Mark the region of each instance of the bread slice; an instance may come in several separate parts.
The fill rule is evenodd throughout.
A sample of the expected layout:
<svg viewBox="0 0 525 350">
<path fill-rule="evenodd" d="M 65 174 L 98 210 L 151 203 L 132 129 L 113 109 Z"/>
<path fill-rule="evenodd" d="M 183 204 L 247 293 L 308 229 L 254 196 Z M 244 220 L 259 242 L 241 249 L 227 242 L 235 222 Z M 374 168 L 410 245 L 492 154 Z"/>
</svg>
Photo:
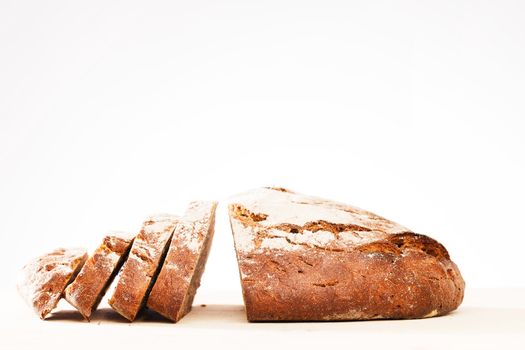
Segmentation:
<svg viewBox="0 0 525 350">
<path fill-rule="evenodd" d="M 179 220 L 177 216 L 165 214 L 151 217 L 144 222 L 142 229 L 135 239 L 128 257 L 121 271 L 114 291 L 109 301 L 110 306 L 129 321 L 133 321 L 146 302 L 150 289 L 153 285 L 159 269 L 167 251 L 168 246 L 174 230 Z"/>
<path fill-rule="evenodd" d="M 28 305 L 34 310 L 41 319 L 44 319 L 56 306 L 61 297 L 63 292 L 66 287 L 74 278 L 87 259 L 87 252 L 83 249 L 68 249 L 60 248 L 41 256 L 33 260 L 23 267 L 17 286 L 19 292 Z"/>
<path fill-rule="evenodd" d="M 234 197 L 229 204 L 229 213 L 235 244 L 248 321 L 299 321 L 393 319 L 420 318 L 443 315 L 457 308 L 462 303 L 465 284 L 457 267 L 450 259 L 448 252 L 440 243 L 424 235 L 417 234 L 402 226 L 372 213 L 352 206 L 318 198 L 299 194 L 280 188 L 263 188 Z"/>
<path fill-rule="evenodd" d="M 89 320 L 92 313 L 98 306 L 107 289 L 121 266 L 130 249 L 133 238 L 126 234 L 122 233 L 115 233 L 104 237 L 102 244 L 98 247 L 92 256 L 90 256 L 74 280 L 65 290 L 64 296 L 67 301 L 79 311 L 86 320 Z"/>
<path fill-rule="evenodd" d="M 213 238 L 214 230 L 216 202 L 208 202 L 198 201 L 190 204 L 185 214 L 179 223 L 174 233 L 167 256 L 155 284 L 152 289 L 148 299 L 147 306 L 167 318 L 175 322 L 179 320 L 190 311 L 195 293 L 200 284 L 200 280 L 205 266 Z"/>
</svg>

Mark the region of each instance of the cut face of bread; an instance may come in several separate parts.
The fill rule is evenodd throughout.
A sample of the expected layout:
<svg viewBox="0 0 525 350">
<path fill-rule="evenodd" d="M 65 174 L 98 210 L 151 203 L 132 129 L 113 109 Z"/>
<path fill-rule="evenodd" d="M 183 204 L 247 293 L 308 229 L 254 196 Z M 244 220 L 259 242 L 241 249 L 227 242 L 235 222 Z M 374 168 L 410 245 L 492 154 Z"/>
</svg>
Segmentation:
<svg viewBox="0 0 525 350">
<path fill-rule="evenodd" d="M 263 188 L 233 197 L 229 205 L 229 215 L 235 243 L 247 316 L 250 321 L 286 321 L 393 319 L 431 317 L 445 314 L 457 308 L 463 300 L 464 282 L 457 267 L 450 259 L 447 251 L 441 244 L 426 236 L 414 233 L 405 227 L 367 211 L 344 204 L 291 192 L 284 189 Z"/>
<path fill-rule="evenodd" d="M 61 297 L 63 292 L 66 287 L 75 276 L 83 265 L 87 258 L 87 252 L 83 249 L 65 249 L 61 248 L 44 255 L 28 263 L 23 269 L 17 286 L 19 292 L 29 306 L 33 308 L 40 318 L 44 319 L 56 306 Z"/>
<path fill-rule="evenodd" d="M 66 289 L 64 295 L 65 299 L 79 311 L 88 321 L 92 313 L 98 306 L 108 287 L 121 266 L 130 249 L 133 238 L 126 234 L 122 233 L 116 233 L 105 237 L 102 243 L 89 258 L 84 265 L 75 279 Z"/>
<path fill-rule="evenodd" d="M 173 235 L 168 253 L 161 270 L 148 298 L 147 307 L 176 322 L 190 311 L 195 293 L 200 284 L 200 281 L 209 252 L 214 232 L 216 202 L 206 202 L 198 201 L 190 204 L 185 214 L 180 221 Z"/>
<path fill-rule="evenodd" d="M 121 270 L 114 292 L 109 301 L 110 306 L 129 321 L 133 321 L 144 305 L 150 290 L 158 273 L 159 265 L 162 261 L 167 251 L 168 245 L 174 230 L 179 220 L 177 216 L 169 215 L 165 214 L 151 217 L 144 222 L 142 230 L 136 237 L 131 248 L 129 255 Z"/>
</svg>

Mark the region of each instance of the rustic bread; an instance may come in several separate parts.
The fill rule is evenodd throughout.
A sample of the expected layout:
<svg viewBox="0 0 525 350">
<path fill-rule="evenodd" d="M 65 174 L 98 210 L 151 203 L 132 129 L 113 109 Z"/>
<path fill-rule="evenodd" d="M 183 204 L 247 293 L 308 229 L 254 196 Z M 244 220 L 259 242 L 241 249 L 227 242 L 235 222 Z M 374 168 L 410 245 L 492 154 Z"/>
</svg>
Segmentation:
<svg viewBox="0 0 525 350">
<path fill-rule="evenodd" d="M 83 249 L 66 249 L 60 248 L 35 259 L 23 267 L 17 286 L 19 292 L 28 305 L 43 319 L 55 308 L 62 295 L 65 288 L 73 279 L 85 262 L 87 258 L 87 252 Z"/>
<path fill-rule="evenodd" d="M 190 204 L 185 214 L 181 219 L 176 228 L 171 241 L 169 250 L 161 270 L 148 298 L 147 307 L 175 322 L 179 320 L 190 311 L 195 293 L 200 284 L 200 281 L 212 242 L 214 230 L 216 202 L 209 202 L 197 201 Z"/>
<path fill-rule="evenodd" d="M 109 301 L 110 306 L 129 321 L 133 321 L 144 305 L 150 290 L 153 285 L 159 269 L 167 251 L 171 237 L 179 219 L 177 216 L 165 214 L 151 217 L 145 221 L 141 230 L 135 239 L 128 257 L 121 271 L 114 291 Z"/>
<path fill-rule="evenodd" d="M 323 199 L 302 195 L 281 188 L 263 188 L 234 197 L 228 206 L 234 239 L 248 321 L 291 321 L 397 319 L 431 317 L 445 314 L 457 308 L 462 302 L 465 284 L 457 267 L 450 259 L 448 252 L 441 244 L 429 237 L 415 233 L 404 227 L 365 210 Z"/>
<path fill-rule="evenodd" d="M 130 249 L 133 238 L 126 234 L 120 233 L 115 233 L 104 237 L 102 244 L 98 247 L 92 256 L 90 256 L 74 280 L 65 290 L 64 296 L 67 301 L 79 311 L 86 320 L 89 320 L 92 313 L 98 306 L 107 289 L 121 266 Z"/>
</svg>

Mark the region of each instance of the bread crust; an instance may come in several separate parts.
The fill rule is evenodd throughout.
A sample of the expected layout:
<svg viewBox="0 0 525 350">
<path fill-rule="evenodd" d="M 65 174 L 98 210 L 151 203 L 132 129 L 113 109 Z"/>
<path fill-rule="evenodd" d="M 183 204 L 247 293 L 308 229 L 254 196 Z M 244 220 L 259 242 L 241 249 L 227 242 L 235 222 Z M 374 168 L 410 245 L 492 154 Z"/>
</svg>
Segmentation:
<svg viewBox="0 0 525 350">
<path fill-rule="evenodd" d="M 190 204 L 185 214 L 181 219 L 174 233 L 165 261 L 148 298 L 147 307 L 153 310 L 174 322 L 179 320 L 190 311 L 193 299 L 199 284 L 209 252 L 214 232 L 216 202 L 195 201 Z"/>
<path fill-rule="evenodd" d="M 130 321 L 134 320 L 145 304 L 150 290 L 154 283 L 160 267 L 165 256 L 174 230 L 179 220 L 179 216 L 167 215 L 168 214 L 151 217 L 144 222 L 142 229 L 133 242 L 129 255 L 122 268 L 114 291 L 108 302 L 111 307 L 121 315 Z"/>
<path fill-rule="evenodd" d="M 89 320 L 92 313 L 98 306 L 107 289 L 124 261 L 130 249 L 134 238 L 122 232 L 105 236 L 101 244 L 96 250 L 88 259 L 72 283 L 65 289 L 64 298 L 81 313 L 86 320 Z"/>
<path fill-rule="evenodd" d="M 406 228 L 372 213 L 350 206 L 318 198 L 300 195 L 283 189 L 263 189 L 232 199 L 229 209 L 248 321 L 312 321 L 422 318 L 443 315 L 457 308 L 463 299 L 465 285 L 457 266 L 452 262 L 446 249 L 432 238 L 415 233 Z"/>
<path fill-rule="evenodd" d="M 43 320 L 56 306 L 61 297 L 63 292 L 66 287 L 74 278 L 87 259 L 87 254 L 85 250 L 76 248 L 70 249 L 59 248 L 47 254 L 42 255 L 24 266 L 17 285 L 18 291 L 26 302 L 35 312 Z"/>
</svg>

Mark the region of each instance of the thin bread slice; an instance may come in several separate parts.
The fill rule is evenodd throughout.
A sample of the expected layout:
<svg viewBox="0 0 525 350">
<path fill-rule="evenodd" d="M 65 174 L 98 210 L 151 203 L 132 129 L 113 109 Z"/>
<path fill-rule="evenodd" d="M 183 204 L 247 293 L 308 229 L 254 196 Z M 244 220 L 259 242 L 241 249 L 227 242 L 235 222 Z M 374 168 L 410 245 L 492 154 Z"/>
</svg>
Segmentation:
<svg viewBox="0 0 525 350">
<path fill-rule="evenodd" d="M 133 239 L 128 234 L 122 233 L 117 233 L 105 236 L 102 243 L 88 259 L 73 282 L 65 289 L 64 298 L 79 311 L 86 320 L 89 320 L 92 313 L 98 306 L 107 289 L 124 261 L 130 249 Z"/>
<path fill-rule="evenodd" d="M 175 322 L 179 320 L 190 311 L 196 291 L 199 286 L 211 245 L 214 233 L 216 202 L 195 201 L 190 204 L 184 216 L 179 223 L 174 233 L 167 256 L 155 284 L 152 289 L 147 302 L 147 307 Z"/>
<path fill-rule="evenodd" d="M 121 271 L 114 291 L 109 301 L 109 305 L 121 315 L 130 321 L 135 319 L 145 303 L 150 290 L 153 285 L 159 269 L 167 251 L 171 237 L 179 219 L 177 216 L 166 214 L 151 217 L 144 222 L 143 227 L 135 239 L 128 257 Z"/>
<path fill-rule="evenodd" d="M 23 267 L 17 286 L 19 292 L 28 305 L 34 310 L 41 319 L 44 319 L 56 306 L 61 297 L 64 290 L 68 284 L 72 281 L 87 259 L 87 254 L 85 250 L 77 248 L 69 249 L 60 248 L 41 256 L 33 260 Z"/>
</svg>

